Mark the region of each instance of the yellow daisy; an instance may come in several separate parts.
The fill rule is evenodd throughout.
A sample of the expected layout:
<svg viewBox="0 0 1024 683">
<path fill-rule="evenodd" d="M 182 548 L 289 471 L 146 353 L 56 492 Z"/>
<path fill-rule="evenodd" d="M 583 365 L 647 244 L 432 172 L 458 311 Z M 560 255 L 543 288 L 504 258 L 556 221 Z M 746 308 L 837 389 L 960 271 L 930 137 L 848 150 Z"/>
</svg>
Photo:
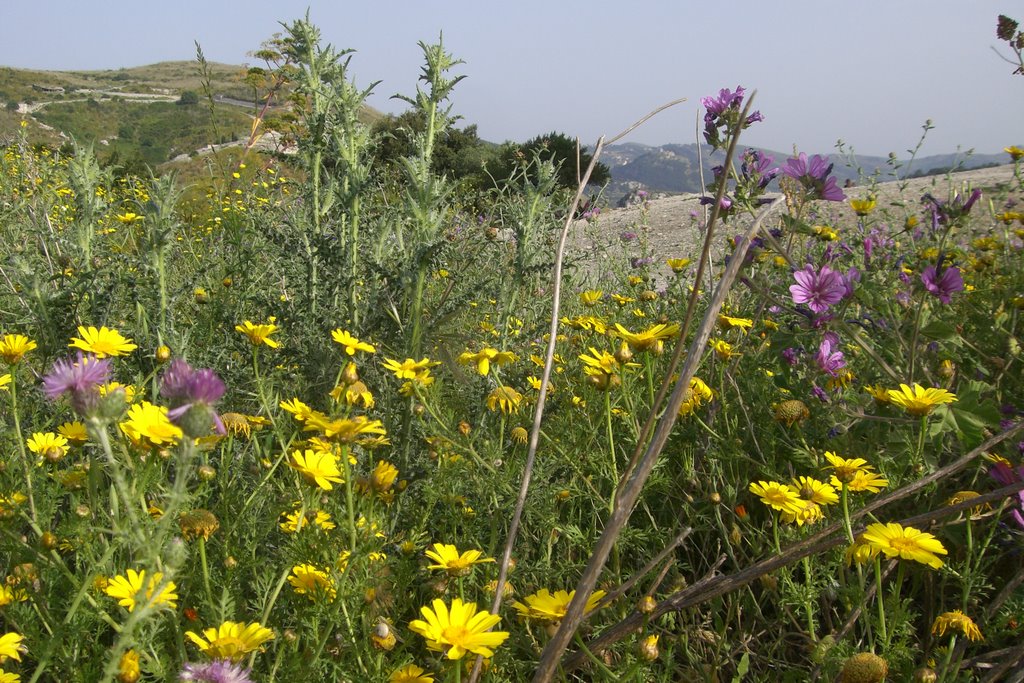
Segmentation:
<svg viewBox="0 0 1024 683">
<path fill-rule="evenodd" d="M 346 331 L 339 328 L 332 331 L 331 335 L 333 340 L 344 347 L 346 354 L 353 357 L 358 350 L 367 353 L 375 353 L 375 347 L 368 343 L 361 341 Z"/>
<path fill-rule="evenodd" d="M 9 365 L 13 365 L 18 363 L 26 353 L 37 348 L 37 344 L 24 335 L 18 334 L 5 334 L 0 341 L 0 356 Z"/>
<path fill-rule="evenodd" d="M 523 395 L 513 388 L 508 386 L 499 386 L 492 391 L 486 398 L 486 407 L 493 412 L 500 411 L 505 414 L 518 413 L 521 404 L 523 400 Z"/>
<path fill-rule="evenodd" d="M 128 569 L 125 575 L 121 575 L 110 578 L 104 590 L 105 594 L 118 600 L 118 604 L 127 608 L 130 613 L 140 604 L 151 604 L 156 607 L 175 608 L 178 596 L 175 592 L 176 586 L 173 581 L 168 581 L 156 592 L 157 587 L 161 584 L 164 575 L 160 572 L 154 572 L 147 581 L 147 570 L 136 571 L 132 569 Z"/>
<path fill-rule="evenodd" d="M 556 623 L 562 620 L 575 594 L 575 590 L 571 591 L 559 590 L 552 594 L 548 589 L 542 589 L 535 593 L 524 597 L 524 602 L 514 602 L 513 606 L 519 613 L 521 617 L 552 623 Z M 586 613 L 593 611 L 606 593 L 601 590 L 596 590 L 588 599 L 584 609 Z"/>
<path fill-rule="evenodd" d="M 18 633 L 10 632 L 0 636 L 0 664 L 5 663 L 8 659 L 21 660 L 21 654 L 27 652 L 27 648 L 23 643 L 24 637 Z"/>
<path fill-rule="evenodd" d="M 235 330 L 247 336 L 251 343 L 255 346 L 262 344 L 275 349 L 280 346 L 279 342 L 271 338 L 271 335 L 275 333 L 279 328 L 274 322 L 275 318 L 270 318 L 270 322 L 266 324 L 258 324 L 254 325 L 251 321 L 246 320 L 240 325 L 235 325 Z"/>
<path fill-rule="evenodd" d="M 783 511 L 800 511 L 803 506 L 798 492 L 787 485 L 776 482 L 759 481 L 751 483 L 748 488 L 750 492 L 759 497 L 764 504 L 776 510 Z"/>
<path fill-rule="evenodd" d="M 408 628 L 426 639 L 428 648 L 443 653 L 446 658 L 453 660 L 460 659 L 468 652 L 490 658 L 494 654 L 493 650 L 504 642 L 509 636 L 508 632 L 488 630 L 500 623 L 500 616 L 480 611 L 475 603 L 465 603 L 459 598 L 454 598 L 450 609 L 441 599 L 435 599 L 432 604 L 432 608 L 424 606 L 420 609 L 423 619 L 411 621 Z"/>
<path fill-rule="evenodd" d="M 343 483 L 336 456 L 332 453 L 325 451 L 315 451 L 307 448 L 304 452 L 299 450 L 293 452 L 288 464 L 303 476 L 306 480 L 324 490 L 329 490 L 333 488 L 332 483 Z"/>
<path fill-rule="evenodd" d="M 491 363 L 499 367 L 515 362 L 519 359 L 514 353 L 506 351 L 500 351 L 490 347 L 486 347 L 475 353 L 468 351 L 464 352 L 459 356 L 458 361 L 461 364 L 468 365 L 472 364 L 476 366 L 478 374 L 485 377 L 489 372 Z"/>
<path fill-rule="evenodd" d="M 441 569 L 453 576 L 464 576 L 470 573 L 474 564 L 495 562 L 495 558 L 482 558 L 482 550 L 468 550 L 460 554 L 455 545 L 434 543 L 432 549 L 425 550 L 425 555 L 436 563 L 428 565 L 428 569 Z"/>
<path fill-rule="evenodd" d="M 978 641 L 983 640 L 983 636 L 977 624 L 968 616 L 958 609 L 953 611 L 941 614 L 935 620 L 932 627 L 932 634 L 941 636 L 945 635 L 947 630 L 954 631 L 959 631 L 972 641 Z"/>
<path fill-rule="evenodd" d="M 167 407 L 154 405 L 145 400 L 129 409 L 125 420 L 119 424 L 120 428 L 137 447 L 159 447 L 176 443 L 183 437 L 183 431 L 169 420 Z"/>
<path fill-rule="evenodd" d="M 904 527 L 898 523 L 892 522 L 885 524 L 877 523 L 869 525 L 863 536 L 864 541 L 888 557 L 897 557 L 916 561 L 937 569 L 944 564 L 938 555 L 946 555 L 947 551 L 938 539 L 929 533 L 920 531 L 912 527 Z"/>
<path fill-rule="evenodd" d="M 903 408 L 911 415 L 920 416 L 928 415 L 936 406 L 953 402 L 957 400 L 954 394 L 943 389 L 935 388 L 924 388 L 915 383 L 912 388 L 905 384 L 901 384 L 899 389 L 888 390 L 888 395 L 890 402 Z"/>
<path fill-rule="evenodd" d="M 332 602 L 336 595 L 336 589 L 332 578 L 323 570 L 309 564 L 301 564 L 293 567 L 292 571 L 287 580 L 291 584 L 297 594 L 306 596 L 309 600 L 314 601 L 325 599 Z"/>
<path fill-rule="evenodd" d="M 51 462 L 55 462 L 61 459 L 68 451 L 68 440 L 63 436 L 50 432 L 41 433 L 37 432 L 27 439 L 26 444 L 29 450 Z"/>
<path fill-rule="evenodd" d="M 434 683 L 434 678 L 423 669 L 413 664 L 409 664 L 393 672 L 389 675 L 388 683 Z"/>
<path fill-rule="evenodd" d="M 189 631 L 184 634 L 188 639 L 199 647 L 202 652 L 212 659 L 227 659 L 233 662 L 239 662 L 248 654 L 257 650 L 266 642 L 274 638 L 274 633 L 269 629 L 256 622 L 248 624 L 226 621 L 218 627 L 205 629 L 202 636 L 193 632 Z"/>
<path fill-rule="evenodd" d="M 80 349 L 101 359 L 109 356 L 113 357 L 126 355 L 138 348 L 131 340 L 124 337 L 116 330 L 102 326 L 98 329 L 94 327 L 78 326 L 77 330 L 81 338 L 72 338 L 69 347 Z"/>
</svg>

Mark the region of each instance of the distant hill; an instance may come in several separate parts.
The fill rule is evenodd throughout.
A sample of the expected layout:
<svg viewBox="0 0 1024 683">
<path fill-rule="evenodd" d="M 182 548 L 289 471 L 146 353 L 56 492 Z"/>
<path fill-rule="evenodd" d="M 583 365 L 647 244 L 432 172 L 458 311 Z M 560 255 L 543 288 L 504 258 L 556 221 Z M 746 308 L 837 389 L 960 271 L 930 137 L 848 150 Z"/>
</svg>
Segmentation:
<svg viewBox="0 0 1024 683">
<path fill-rule="evenodd" d="M 177 165 L 210 150 L 212 145 L 239 144 L 249 136 L 255 114 L 262 105 L 252 87 L 245 82 L 246 66 L 208 63 L 208 83 L 215 100 L 213 105 L 205 98 L 203 77 L 196 62 L 176 61 L 122 69 L 98 71 L 43 71 L 0 67 L 0 144 L 14 138 L 25 120 L 30 142 L 59 146 L 72 139 L 93 147 L 101 159 L 136 169 L 143 164 L 157 169 L 175 160 Z M 364 119 L 369 123 L 383 116 L 368 106 L 364 108 Z"/>
<path fill-rule="evenodd" d="M 700 157 L 697 144 L 671 144 L 655 147 L 637 143 L 626 143 L 606 147 L 600 159 L 611 169 L 612 181 L 605 194 L 612 203 L 631 190 L 644 189 L 651 192 L 686 193 L 702 193 Z M 910 166 L 907 161 L 899 161 L 899 178 L 941 174 L 953 169 L 965 170 L 1007 163 L 1006 154 L 971 154 L 963 152 L 916 158 Z M 887 157 L 855 155 L 852 160 L 834 154 L 829 156 L 834 165 L 833 171 L 840 184 L 850 181 L 859 184 L 874 176 L 881 181 L 894 180 L 893 167 Z M 712 182 L 711 168 L 724 160 L 724 152 L 711 153 L 711 147 L 702 146 L 704 182 Z M 776 164 L 781 165 L 790 154 L 763 149 L 760 150 L 774 157 Z"/>
</svg>

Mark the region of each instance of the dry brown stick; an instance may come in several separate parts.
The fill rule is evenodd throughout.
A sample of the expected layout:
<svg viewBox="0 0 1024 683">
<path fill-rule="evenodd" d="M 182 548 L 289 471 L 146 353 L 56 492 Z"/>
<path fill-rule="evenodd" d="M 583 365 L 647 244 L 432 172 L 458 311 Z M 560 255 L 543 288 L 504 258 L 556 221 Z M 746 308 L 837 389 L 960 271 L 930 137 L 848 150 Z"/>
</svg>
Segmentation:
<svg viewBox="0 0 1024 683">
<path fill-rule="evenodd" d="M 1009 655 L 1000 665 L 993 668 L 981 683 L 996 683 L 999 681 L 1005 681 L 1008 683 L 1015 683 L 1021 680 L 1024 676 L 1019 675 L 1012 679 L 1002 677 L 1008 673 L 1010 669 L 1024 658 L 1024 644 L 1009 651 Z M 1020 670 L 1018 670 L 1017 674 L 1021 674 Z"/>
<path fill-rule="evenodd" d="M 723 173 L 723 182 L 719 183 L 706 230 L 690 296 L 680 329 L 679 338 L 673 351 L 668 370 L 665 374 L 649 410 L 629 462 L 622 472 L 617 488 L 622 488 L 627 482 L 640 458 L 644 453 L 649 438 L 660 413 L 660 408 L 672 384 L 672 375 L 676 372 L 683 354 L 687 347 L 685 341 L 695 311 L 700 289 L 700 282 L 709 260 L 714 228 L 719 216 L 721 203 L 725 193 L 726 184 Z M 727 150 L 723 168 L 730 168 L 739 136 L 740 126 L 738 122 Z M 742 113 L 739 121 L 745 121 L 751 107 L 754 91 Z"/>
<path fill-rule="evenodd" d="M 528 444 L 528 451 L 521 484 L 503 553 L 491 613 L 497 614 L 503 598 L 503 587 L 506 580 L 514 546 L 532 476 L 539 440 L 540 431 L 552 368 L 559 321 L 563 261 L 570 228 L 590 177 L 598 162 L 605 144 L 603 135 L 597 142 L 592 159 L 578 185 L 577 191 L 564 223 L 557 248 L 553 277 L 552 308 L 549 336 L 540 388 Z M 610 140 L 615 142 L 660 112 L 686 100 L 681 98 L 661 106 L 646 115 Z M 476 683 L 481 671 L 483 658 L 477 655 L 468 683 Z"/>
<path fill-rule="evenodd" d="M 628 519 L 648 477 L 656 462 L 670 434 L 691 379 L 702 359 L 703 353 L 725 298 L 742 265 L 752 237 L 757 233 L 763 220 L 779 202 L 775 202 L 763 210 L 747 232 L 746 237 L 738 246 L 715 291 L 704 318 L 692 341 L 677 383 L 644 454 L 633 470 L 628 481 L 617 491 L 615 508 L 608 520 L 576 587 L 574 596 L 558 629 L 543 652 L 533 679 L 535 683 L 546 683 L 554 674 L 563 653 L 581 621 L 585 606 L 618 536 Z M 708 242 L 702 260 L 707 256 Z M 681 338 L 686 329 L 685 322 Z M 708 243 L 712 234 L 709 230 Z"/>
<path fill-rule="evenodd" d="M 842 522 L 834 522 L 812 536 L 787 548 L 783 553 L 761 561 L 735 574 L 723 577 L 718 585 L 706 593 L 698 592 L 694 585 L 660 602 L 648 617 L 652 619 L 668 612 L 687 608 L 742 587 L 763 575 L 818 552 L 830 549 L 846 542 L 845 537 L 829 538 L 844 527 Z M 877 498 L 851 514 L 851 520 L 858 519 L 883 506 L 909 496 L 935 481 L 958 472 L 983 453 L 1019 432 L 1024 427 L 1024 423 L 1018 423 L 1008 430 L 993 437 L 953 463 L 888 495 Z M 969 501 L 904 520 L 906 524 L 927 522 L 971 508 L 985 501 L 998 500 L 1024 488 L 1024 483 L 1017 483 L 991 492 Z M 627 617 L 587 645 L 592 652 L 599 651 L 630 633 L 640 623 L 633 617 Z M 583 658 L 577 652 L 566 661 L 565 666 L 569 669 L 579 665 Z"/>
</svg>

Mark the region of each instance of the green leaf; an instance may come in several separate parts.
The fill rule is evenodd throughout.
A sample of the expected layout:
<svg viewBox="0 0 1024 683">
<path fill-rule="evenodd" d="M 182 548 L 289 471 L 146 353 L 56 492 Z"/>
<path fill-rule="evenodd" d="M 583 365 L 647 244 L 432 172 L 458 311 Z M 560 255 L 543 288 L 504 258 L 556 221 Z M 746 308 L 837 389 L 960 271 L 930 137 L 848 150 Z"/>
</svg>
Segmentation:
<svg viewBox="0 0 1024 683">
<path fill-rule="evenodd" d="M 732 683 L 741 683 L 742 680 L 748 672 L 750 664 L 749 659 L 749 653 L 745 652 L 742 657 L 737 668 L 737 674 L 732 678 Z"/>
</svg>

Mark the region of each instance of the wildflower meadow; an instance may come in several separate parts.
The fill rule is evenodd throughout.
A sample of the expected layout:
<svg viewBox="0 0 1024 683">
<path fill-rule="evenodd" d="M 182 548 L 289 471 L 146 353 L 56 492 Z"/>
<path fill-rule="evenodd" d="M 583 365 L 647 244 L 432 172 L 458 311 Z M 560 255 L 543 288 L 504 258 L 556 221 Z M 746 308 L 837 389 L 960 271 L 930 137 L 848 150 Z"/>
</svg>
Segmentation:
<svg viewBox="0 0 1024 683">
<path fill-rule="evenodd" d="M 554 163 L 528 155 L 490 187 L 468 188 L 435 168 L 439 141 L 453 125 L 462 65 L 441 43 L 424 43 L 420 86 L 404 98 L 423 125 L 404 132 L 407 153 L 391 166 L 374 163 L 374 150 L 388 143 L 357 115 L 369 91 L 351 80 L 348 53 L 322 45 L 316 26 L 299 19 L 265 47 L 267 100 L 288 98 L 289 118 L 255 118 L 248 145 L 212 159 L 202 179 L 122 174 L 81 146 L 69 154 L 12 139 L 0 166 L 0 682 L 500 681 L 1018 681 L 1024 652 L 1024 385 L 1019 338 L 1024 310 L 1024 150 L 1007 142 L 1008 181 L 972 188 L 938 177 L 929 193 L 882 199 L 874 176 L 842 189 L 823 150 L 778 160 L 741 144 L 745 129 L 771 123 L 742 86 L 700 98 L 704 140 L 721 154 L 686 252 L 658 253 L 643 238 L 646 224 L 596 262 L 566 248 L 573 231 L 599 230 L 602 218 L 578 189 L 559 186 Z M 1024 45 L 1013 20 L 1000 18 L 1000 39 Z M 273 128 L 282 145 L 270 152 L 255 144 Z"/>
</svg>

